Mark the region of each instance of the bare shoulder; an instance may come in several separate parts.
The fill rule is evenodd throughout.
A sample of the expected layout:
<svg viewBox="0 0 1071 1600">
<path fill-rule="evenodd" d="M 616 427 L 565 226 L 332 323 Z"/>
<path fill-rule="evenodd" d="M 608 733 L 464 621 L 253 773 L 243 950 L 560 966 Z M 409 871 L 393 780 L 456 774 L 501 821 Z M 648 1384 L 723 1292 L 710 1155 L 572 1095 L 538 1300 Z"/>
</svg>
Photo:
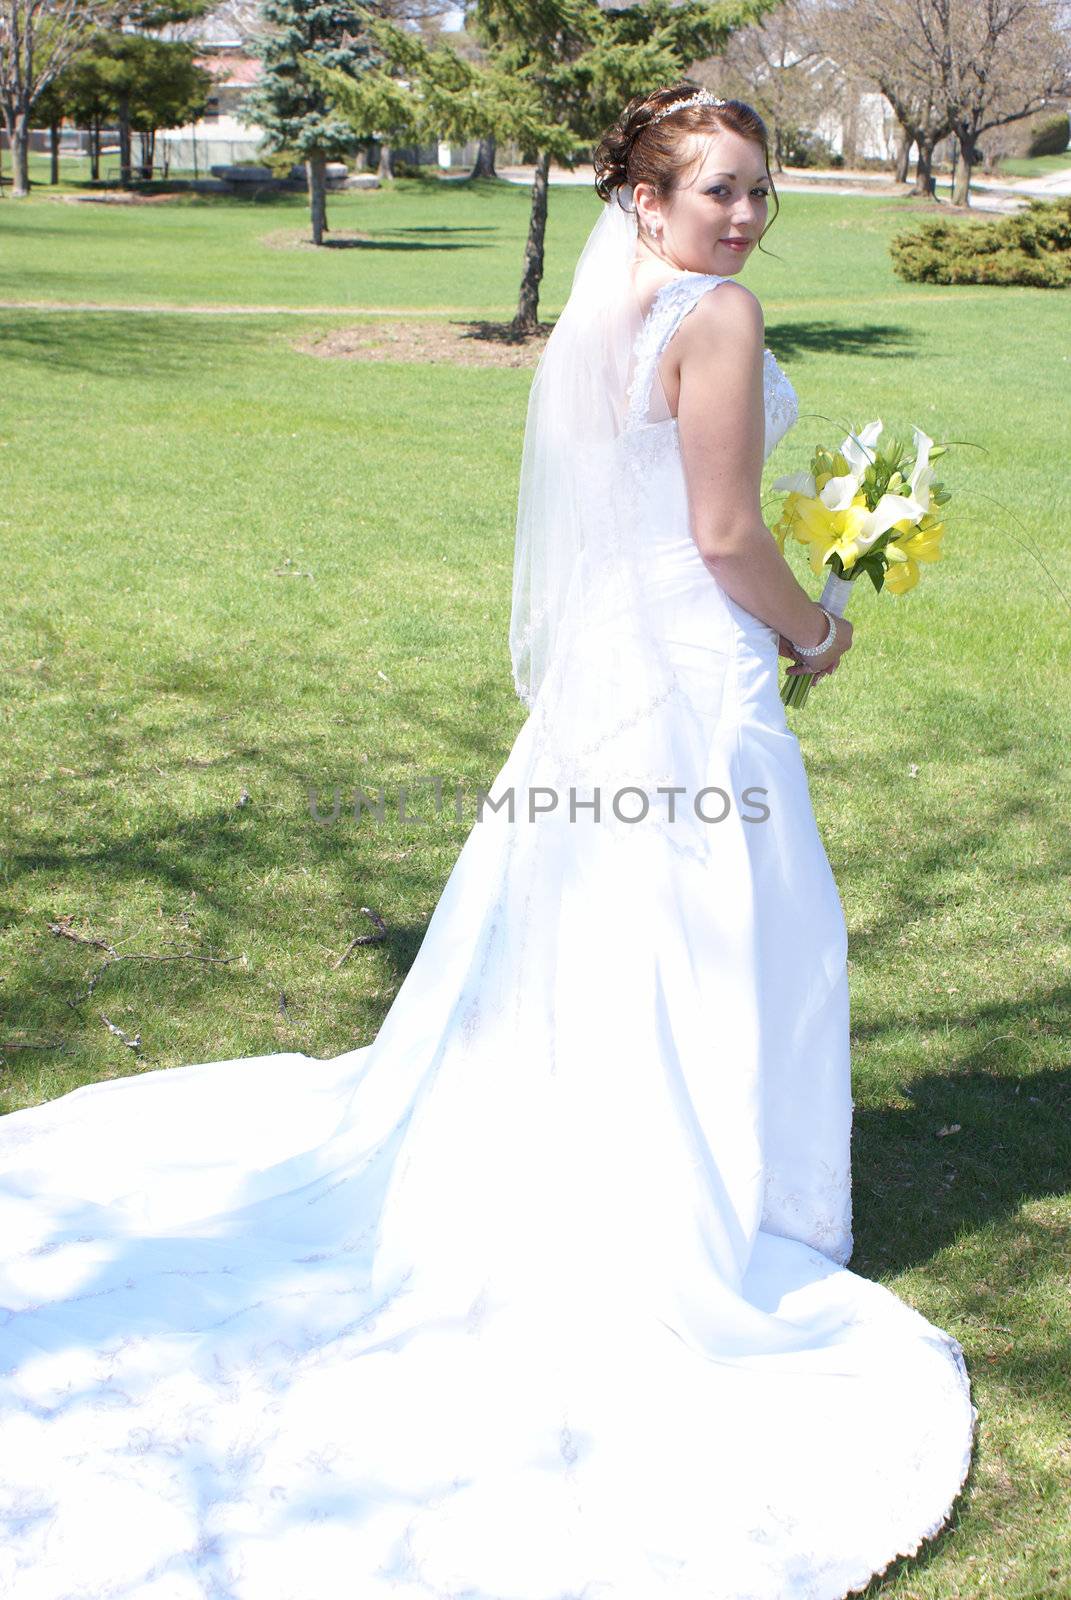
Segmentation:
<svg viewBox="0 0 1071 1600">
<path fill-rule="evenodd" d="M 750 288 L 734 280 L 722 280 L 699 296 L 692 314 L 684 319 L 681 330 L 687 344 L 709 348 L 711 344 L 729 341 L 746 345 L 764 336 L 764 316 L 761 303 Z"/>
</svg>

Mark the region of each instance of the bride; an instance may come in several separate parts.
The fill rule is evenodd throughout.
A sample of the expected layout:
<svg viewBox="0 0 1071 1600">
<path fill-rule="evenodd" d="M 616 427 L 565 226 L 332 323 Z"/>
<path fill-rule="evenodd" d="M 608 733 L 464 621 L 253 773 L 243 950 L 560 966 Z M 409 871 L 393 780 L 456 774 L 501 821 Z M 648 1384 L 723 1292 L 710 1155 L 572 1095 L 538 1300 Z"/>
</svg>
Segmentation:
<svg viewBox="0 0 1071 1600">
<path fill-rule="evenodd" d="M 845 920 L 777 688 L 778 651 L 828 676 L 851 644 L 851 625 L 826 617 L 796 582 L 758 514 L 762 462 L 797 416 L 795 393 L 763 342 L 761 305 L 736 278 L 764 228 L 770 187 L 765 129 L 753 109 L 681 83 L 632 100 L 595 152 L 601 212 L 533 381 L 522 457 L 510 639 L 516 687 L 530 712 L 436 906 L 421 947 L 374 1042 L 326 1061 L 292 1052 L 193 1065 L 91 1084 L 1 1121 L 0 1593 L 16 1600 L 349 1600 L 836 1600 L 941 1529 L 965 1480 L 976 1418 L 960 1344 L 882 1286 L 850 1271 L 850 1090 Z"/>
</svg>

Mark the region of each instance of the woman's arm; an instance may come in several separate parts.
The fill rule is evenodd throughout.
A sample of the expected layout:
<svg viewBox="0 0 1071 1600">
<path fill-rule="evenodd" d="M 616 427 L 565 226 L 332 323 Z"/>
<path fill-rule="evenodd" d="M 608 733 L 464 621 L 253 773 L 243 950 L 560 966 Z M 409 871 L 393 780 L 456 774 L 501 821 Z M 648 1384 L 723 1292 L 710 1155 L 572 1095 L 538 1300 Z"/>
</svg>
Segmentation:
<svg viewBox="0 0 1071 1600">
<path fill-rule="evenodd" d="M 724 282 L 702 295 L 671 340 L 679 362 L 678 434 L 690 508 L 693 537 L 706 564 L 731 598 L 795 645 L 814 646 L 828 633 L 828 617 L 800 586 L 761 516 L 760 497 L 765 431 L 763 382 L 764 324 L 761 304 L 748 288 L 735 282 Z M 837 639 L 832 649 L 813 659 L 816 666 L 829 667 L 850 643 L 850 626 L 838 620 Z"/>
</svg>

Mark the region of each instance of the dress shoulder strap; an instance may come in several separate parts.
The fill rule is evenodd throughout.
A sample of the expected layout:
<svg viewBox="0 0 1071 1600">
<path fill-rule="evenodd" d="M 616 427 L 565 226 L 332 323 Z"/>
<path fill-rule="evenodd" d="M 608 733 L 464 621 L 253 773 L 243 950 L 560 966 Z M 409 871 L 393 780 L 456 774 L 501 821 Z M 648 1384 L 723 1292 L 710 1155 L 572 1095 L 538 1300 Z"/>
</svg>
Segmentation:
<svg viewBox="0 0 1071 1600">
<path fill-rule="evenodd" d="M 678 325 L 706 291 L 715 285 L 728 280 L 719 275 L 686 271 L 662 284 L 656 293 L 636 340 L 633 371 L 629 386 L 626 424 L 629 428 L 639 426 L 646 420 L 652 386 L 658 361 Z"/>
</svg>

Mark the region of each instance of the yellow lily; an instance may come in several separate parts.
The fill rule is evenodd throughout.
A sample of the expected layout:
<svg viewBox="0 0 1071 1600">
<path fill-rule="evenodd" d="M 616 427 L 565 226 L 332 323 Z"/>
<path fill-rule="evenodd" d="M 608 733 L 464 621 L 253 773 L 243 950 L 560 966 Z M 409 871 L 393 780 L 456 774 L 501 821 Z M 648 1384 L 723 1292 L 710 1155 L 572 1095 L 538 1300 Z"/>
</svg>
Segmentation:
<svg viewBox="0 0 1071 1600">
<path fill-rule="evenodd" d="M 870 515 L 864 494 L 859 493 L 848 507 L 833 514 L 830 519 L 838 536 L 820 552 L 817 566 L 814 557 L 819 548 L 817 542 L 812 547 L 812 569 L 817 573 L 833 552 L 840 557 L 844 569 L 849 570 L 865 546 L 865 532 Z"/>
<path fill-rule="evenodd" d="M 804 529 L 806 538 L 829 540 L 836 530 L 836 516 L 819 500 L 801 496 L 794 509 L 796 517 Z"/>
<path fill-rule="evenodd" d="M 944 525 L 939 524 L 934 527 L 918 531 L 912 535 L 892 542 L 898 545 L 908 557 L 927 562 L 939 561 L 941 554 L 940 543 Z"/>
<path fill-rule="evenodd" d="M 919 570 L 917 562 L 899 549 L 894 541 L 885 547 L 885 553 L 889 560 L 884 579 L 884 587 L 894 594 L 901 594 L 912 588 L 918 582 Z"/>
</svg>

